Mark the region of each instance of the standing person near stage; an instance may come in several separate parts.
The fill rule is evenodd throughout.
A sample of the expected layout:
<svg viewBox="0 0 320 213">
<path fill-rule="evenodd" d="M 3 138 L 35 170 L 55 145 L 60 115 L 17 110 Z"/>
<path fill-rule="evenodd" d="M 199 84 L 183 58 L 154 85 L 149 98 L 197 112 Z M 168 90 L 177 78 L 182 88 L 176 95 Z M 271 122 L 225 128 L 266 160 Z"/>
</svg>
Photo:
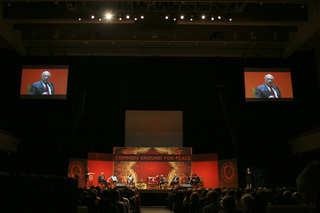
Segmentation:
<svg viewBox="0 0 320 213">
<path fill-rule="evenodd" d="M 253 175 L 251 171 L 250 172 L 250 168 L 247 168 L 246 175 L 246 179 L 245 177 L 246 181 L 247 188 L 252 188 L 253 180 Z"/>
<path fill-rule="evenodd" d="M 175 174 L 173 179 L 172 180 L 170 184 L 170 186 L 174 187 L 175 184 L 179 184 L 179 176 L 178 178 L 177 174 Z"/>
<path fill-rule="evenodd" d="M 133 178 L 132 174 L 128 174 L 130 175 L 127 177 L 127 185 L 129 188 L 132 183 L 134 187 L 135 186 L 134 177 Z"/>
</svg>

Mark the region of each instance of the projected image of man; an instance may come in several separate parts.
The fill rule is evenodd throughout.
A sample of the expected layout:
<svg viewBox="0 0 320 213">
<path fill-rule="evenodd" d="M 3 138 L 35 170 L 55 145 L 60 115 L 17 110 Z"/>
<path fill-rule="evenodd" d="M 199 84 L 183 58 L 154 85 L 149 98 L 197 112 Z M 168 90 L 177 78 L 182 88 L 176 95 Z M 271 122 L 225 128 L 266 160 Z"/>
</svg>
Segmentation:
<svg viewBox="0 0 320 213">
<path fill-rule="evenodd" d="M 49 83 L 50 76 L 51 78 L 51 73 L 48 71 L 44 71 L 41 76 L 41 80 L 32 84 L 30 90 L 29 95 L 54 95 L 55 90 L 54 88 L 54 84 L 50 82 Z"/>
<path fill-rule="evenodd" d="M 256 88 L 255 97 L 256 98 L 281 98 L 281 94 L 279 89 L 277 86 L 273 85 L 274 79 L 274 78 L 271 74 L 267 74 L 264 79 L 265 80 L 265 84 L 261 85 Z"/>
</svg>

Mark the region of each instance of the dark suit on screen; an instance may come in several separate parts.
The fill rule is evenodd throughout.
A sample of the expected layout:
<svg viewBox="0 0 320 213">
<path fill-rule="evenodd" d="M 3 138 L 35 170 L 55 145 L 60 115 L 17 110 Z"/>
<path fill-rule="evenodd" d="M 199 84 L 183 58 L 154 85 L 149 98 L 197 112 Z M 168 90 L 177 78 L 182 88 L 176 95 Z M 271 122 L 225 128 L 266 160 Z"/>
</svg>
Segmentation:
<svg viewBox="0 0 320 213">
<path fill-rule="evenodd" d="M 256 89 L 255 98 L 266 98 L 266 99 L 270 97 L 272 95 L 269 89 L 268 89 L 266 84 L 265 84 L 258 86 Z M 272 86 L 272 87 L 277 93 L 278 98 L 281 98 L 281 94 L 279 88 L 277 86 L 273 85 Z"/>
<path fill-rule="evenodd" d="M 46 89 L 43 85 L 42 80 L 39 81 L 32 84 L 30 90 L 29 95 L 42 95 L 45 91 L 46 93 Z M 48 87 L 50 87 L 51 91 L 51 95 L 54 95 L 55 90 L 54 89 L 54 85 L 50 82 L 47 83 Z"/>
</svg>

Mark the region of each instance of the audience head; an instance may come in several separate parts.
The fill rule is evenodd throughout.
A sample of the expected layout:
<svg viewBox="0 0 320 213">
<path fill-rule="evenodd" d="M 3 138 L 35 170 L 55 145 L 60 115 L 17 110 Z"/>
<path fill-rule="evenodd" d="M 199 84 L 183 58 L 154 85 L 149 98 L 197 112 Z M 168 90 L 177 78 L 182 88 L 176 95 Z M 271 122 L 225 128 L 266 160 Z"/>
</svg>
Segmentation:
<svg viewBox="0 0 320 213">
<path fill-rule="evenodd" d="M 235 201 L 233 197 L 229 196 L 225 196 L 222 200 L 222 206 L 225 210 L 234 211 L 235 209 Z"/>
<path fill-rule="evenodd" d="M 244 205 L 245 206 L 249 209 L 253 209 L 254 205 L 254 201 L 252 196 L 250 194 L 246 194 L 242 196 L 241 201 Z"/>
</svg>

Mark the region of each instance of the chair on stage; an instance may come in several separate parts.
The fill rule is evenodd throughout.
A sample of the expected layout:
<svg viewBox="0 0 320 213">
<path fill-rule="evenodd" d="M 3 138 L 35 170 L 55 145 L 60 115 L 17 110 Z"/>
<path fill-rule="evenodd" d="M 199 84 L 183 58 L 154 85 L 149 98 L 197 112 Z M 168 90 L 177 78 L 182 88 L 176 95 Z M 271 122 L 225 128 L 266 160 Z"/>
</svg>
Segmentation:
<svg viewBox="0 0 320 213">
<path fill-rule="evenodd" d="M 147 177 L 147 189 L 159 189 L 160 187 L 160 185 L 159 178 L 155 177 Z"/>
</svg>

